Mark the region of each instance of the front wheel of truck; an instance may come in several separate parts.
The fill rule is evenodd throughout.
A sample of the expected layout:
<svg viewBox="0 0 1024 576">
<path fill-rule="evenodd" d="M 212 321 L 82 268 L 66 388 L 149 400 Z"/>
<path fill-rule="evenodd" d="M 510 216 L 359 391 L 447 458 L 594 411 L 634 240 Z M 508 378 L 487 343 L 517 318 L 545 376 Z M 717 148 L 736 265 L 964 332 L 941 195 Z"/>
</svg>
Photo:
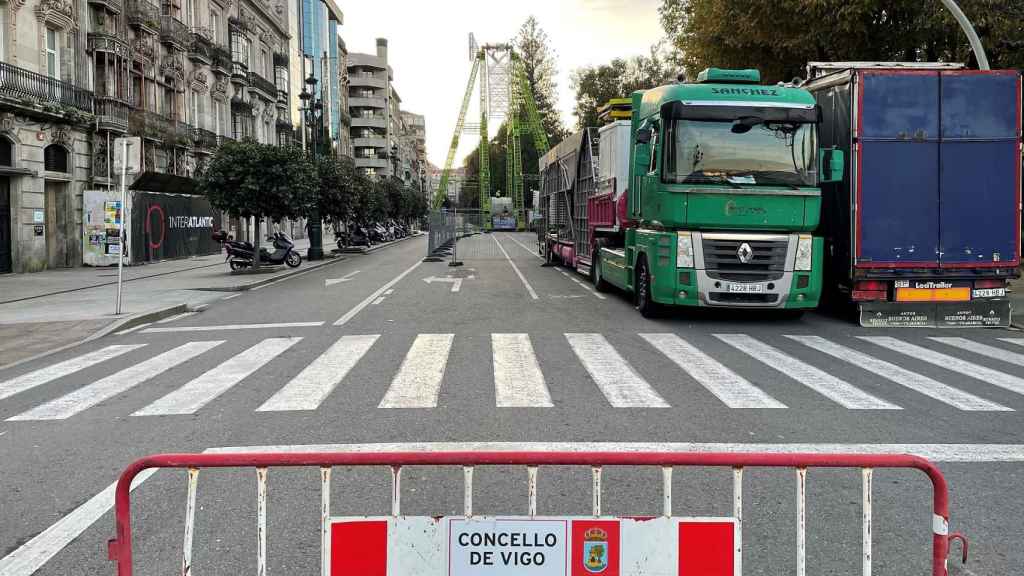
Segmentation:
<svg viewBox="0 0 1024 576">
<path fill-rule="evenodd" d="M 606 292 L 610 289 L 610 285 L 603 277 L 600 259 L 600 254 L 599 250 L 595 250 L 592 257 L 591 264 L 591 279 L 597 292 Z"/>
<path fill-rule="evenodd" d="M 635 286 L 635 293 L 636 307 L 643 317 L 648 318 L 655 318 L 659 316 L 662 308 L 651 298 L 651 279 L 645 259 L 640 259 L 637 268 L 637 274 Z"/>
</svg>

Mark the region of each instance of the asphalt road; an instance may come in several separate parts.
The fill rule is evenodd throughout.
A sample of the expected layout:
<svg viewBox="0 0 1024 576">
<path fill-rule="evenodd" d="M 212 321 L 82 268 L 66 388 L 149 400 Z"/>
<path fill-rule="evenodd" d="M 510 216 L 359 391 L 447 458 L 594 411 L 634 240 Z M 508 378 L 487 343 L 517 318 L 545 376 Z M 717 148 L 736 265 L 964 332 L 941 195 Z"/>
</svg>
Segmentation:
<svg viewBox="0 0 1024 576">
<path fill-rule="evenodd" d="M 0 574 L 113 574 L 105 549 L 114 527 L 105 490 L 129 462 L 146 454 L 266 446 L 299 451 L 304 446 L 385 443 L 388 450 L 456 448 L 511 448 L 696 449 L 915 452 L 937 459 L 951 486 L 951 529 L 971 538 L 971 562 L 964 568 L 950 555 L 951 574 L 1005 575 L 1024 572 L 1024 502 L 1018 497 L 1024 482 L 1024 334 L 1009 330 L 866 330 L 833 315 L 809 314 L 799 321 L 761 314 L 682 313 L 654 321 L 643 319 L 620 293 L 596 294 L 583 277 L 540 265 L 529 234 L 496 233 L 469 238 L 459 245 L 460 268 L 423 261 L 427 239 L 415 239 L 217 302 L 201 312 L 86 344 L 0 373 Z M 252 470 L 200 472 L 193 560 L 195 575 L 256 572 L 256 475 Z M 932 517 L 930 484 L 920 472 L 880 470 L 874 473 L 874 574 L 930 574 Z M 807 574 L 853 574 L 861 568 L 861 475 L 857 470 L 809 470 L 807 477 Z M 750 469 L 744 476 L 743 569 L 745 574 L 795 574 L 797 481 L 793 470 Z M 320 476 L 315 468 L 269 471 L 268 568 L 270 574 L 319 574 Z M 136 574 L 169 574 L 180 569 L 186 500 L 185 472 L 157 471 L 133 492 Z M 463 505 L 462 470 L 414 467 L 402 475 L 402 514 L 460 514 Z M 733 508 L 731 470 L 685 469 L 673 474 L 673 512 L 680 516 L 729 516 Z M 603 514 L 656 515 L 662 511 L 661 471 L 649 468 L 612 468 L 603 473 Z M 391 512 L 390 472 L 378 469 L 334 469 L 331 487 L 333 515 L 382 515 Z M 538 487 L 539 514 L 591 514 L 590 469 L 541 468 Z M 479 514 L 524 514 L 528 505 L 525 470 L 496 468 L 477 471 L 473 510 Z"/>
</svg>

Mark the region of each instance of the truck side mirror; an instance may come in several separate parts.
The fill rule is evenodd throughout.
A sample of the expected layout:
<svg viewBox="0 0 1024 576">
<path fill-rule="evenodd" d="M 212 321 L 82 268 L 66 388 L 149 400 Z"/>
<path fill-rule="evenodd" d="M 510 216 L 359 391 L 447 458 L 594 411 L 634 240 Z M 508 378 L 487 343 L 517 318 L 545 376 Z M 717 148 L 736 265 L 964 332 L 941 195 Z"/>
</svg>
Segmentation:
<svg viewBox="0 0 1024 576">
<path fill-rule="evenodd" d="M 653 137 L 653 131 L 649 128 L 645 128 L 638 131 L 636 137 L 636 142 L 640 144 L 648 144 L 652 141 Z"/>
<path fill-rule="evenodd" d="M 819 183 L 834 183 L 843 181 L 845 166 L 845 156 L 842 150 L 835 148 L 822 148 L 819 155 L 820 159 L 819 178 Z"/>
</svg>

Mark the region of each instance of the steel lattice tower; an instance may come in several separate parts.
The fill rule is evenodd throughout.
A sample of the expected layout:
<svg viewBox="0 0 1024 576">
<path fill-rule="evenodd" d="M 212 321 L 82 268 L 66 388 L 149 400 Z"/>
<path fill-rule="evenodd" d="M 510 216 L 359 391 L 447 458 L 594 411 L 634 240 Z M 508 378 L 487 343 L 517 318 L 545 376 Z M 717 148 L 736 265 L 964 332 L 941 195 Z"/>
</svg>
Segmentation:
<svg viewBox="0 0 1024 576">
<path fill-rule="evenodd" d="M 480 207 L 485 214 L 490 214 L 491 194 L 489 144 L 489 122 L 506 123 L 506 191 L 511 198 L 518 229 L 525 229 L 525 211 L 523 193 L 523 176 L 521 138 L 524 133 L 529 133 L 539 154 L 544 154 L 548 148 L 548 141 L 542 127 L 534 98 L 521 61 L 510 44 L 488 44 L 480 47 L 471 33 L 469 54 L 472 65 L 469 79 L 434 204 L 438 208 L 447 197 L 447 191 L 461 133 L 478 131 L 480 139 L 479 153 L 480 167 L 479 181 Z M 479 81 L 480 125 L 467 124 L 465 120 L 478 77 Z M 490 227 L 489 217 L 485 226 Z"/>
</svg>

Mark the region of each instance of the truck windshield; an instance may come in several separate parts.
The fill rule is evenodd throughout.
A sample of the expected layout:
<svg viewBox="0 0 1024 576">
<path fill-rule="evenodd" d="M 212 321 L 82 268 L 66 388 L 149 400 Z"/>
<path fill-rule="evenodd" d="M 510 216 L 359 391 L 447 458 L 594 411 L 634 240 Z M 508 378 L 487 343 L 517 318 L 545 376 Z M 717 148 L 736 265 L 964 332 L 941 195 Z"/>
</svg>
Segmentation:
<svg viewBox="0 0 1024 576">
<path fill-rule="evenodd" d="M 664 175 L 665 181 L 679 183 L 724 183 L 752 185 L 815 186 L 817 178 L 816 159 L 817 149 L 815 125 L 810 123 L 763 121 L 759 118 L 747 116 L 733 120 L 700 120 L 678 119 L 670 124 L 666 142 L 668 146 Z"/>
</svg>

